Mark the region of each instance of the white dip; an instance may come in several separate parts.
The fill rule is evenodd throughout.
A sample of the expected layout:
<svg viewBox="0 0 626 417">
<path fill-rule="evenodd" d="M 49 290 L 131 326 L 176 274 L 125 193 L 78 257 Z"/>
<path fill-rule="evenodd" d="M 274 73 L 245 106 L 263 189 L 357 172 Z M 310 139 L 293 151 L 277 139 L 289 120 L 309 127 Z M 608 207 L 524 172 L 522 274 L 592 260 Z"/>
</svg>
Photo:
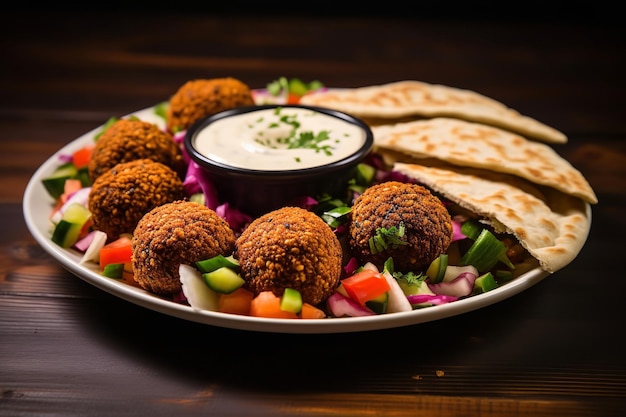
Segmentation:
<svg viewBox="0 0 626 417">
<path fill-rule="evenodd" d="M 365 133 L 362 128 L 347 121 L 308 109 L 284 107 L 278 107 L 250 112 L 220 119 L 206 126 L 196 134 L 194 146 L 199 153 L 212 160 L 229 166 L 257 170 L 284 171 L 315 167 L 328 164 L 345 158 L 356 152 L 365 142 Z"/>
</svg>

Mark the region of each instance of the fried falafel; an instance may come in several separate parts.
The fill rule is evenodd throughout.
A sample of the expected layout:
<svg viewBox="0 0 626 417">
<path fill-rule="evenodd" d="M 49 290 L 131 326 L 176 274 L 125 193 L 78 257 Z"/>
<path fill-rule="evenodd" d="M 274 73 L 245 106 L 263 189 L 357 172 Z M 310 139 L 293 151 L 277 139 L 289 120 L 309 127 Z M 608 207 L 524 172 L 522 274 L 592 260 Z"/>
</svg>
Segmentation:
<svg viewBox="0 0 626 417">
<path fill-rule="evenodd" d="M 370 187 L 355 200 L 350 213 L 349 236 L 349 245 L 354 255 L 362 262 L 371 262 L 381 269 L 388 258 L 393 258 L 395 270 L 404 272 L 425 270 L 434 259 L 447 250 L 452 241 L 453 229 L 451 216 L 441 201 L 426 188 L 420 185 L 393 181 L 388 181 Z"/>
<path fill-rule="evenodd" d="M 218 255 L 230 255 L 234 249 L 236 236 L 227 222 L 211 209 L 198 203 L 185 200 L 180 200 L 161 205 L 151 210 L 141 218 L 133 234 L 132 244 L 133 246 L 132 263 L 135 281 L 146 290 L 159 295 L 176 295 L 182 288 L 179 273 L 180 264 L 194 265 L 198 261 L 211 258 Z"/>
<path fill-rule="evenodd" d="M 236 240 L 235 257 L 240 262 L 241 275 L 246 282 L 246 286 L 256 294 L 268 290 L 280 296 L 286 288 L 296 289 L 301 293 L 303 301 L 314 305 L 321 302 L 330 296 L 339 283 L 342 267 L 342 246 L 330 227 L 322 219 L 312 212 L 298 207 L 284 207 L 265 214 L 253 221 Z"/>
<path fill-rule="evenodd" d="M 186 169 L 186 165 L 179 145 L 175 143 L 171 135 L 152 123 L 134 119 L 119 119 L 103 132 L 96 142 L 88 166 L 88 174 L 92 182 L 98 177 L 117 164 L 145 158 L 160 162 L 171 168 L 183 179 Z"/>
<path fill-rule="evenodd" d="M 128 162 L 119 163 L 98 177 L 93 183 L 89 194 L 88 207 L 92 215 L 94 228 L 106 233 L 109 240 L 115 239 L 124 233 L 132 233 L 137 223 L 143 215 L 155 207 L 168 202 L 183 199 L 185 195 L 182 181 L 175 171 L 163 164 L 149 159 L 139 159 Z"/>
<path fill-rule="evenodd" d="M 238 79 L 228 77 L 224 78 L 204 79 L 191 80 L 182 85 L 171 98 L 167 112 L 167 129 L 171 132 L 177 132 L 188 129 L 195 122 L 203 118 L 222 111 L 242 106 L 254 105 L 254 100 L 249 87 Z"/>
</svg>

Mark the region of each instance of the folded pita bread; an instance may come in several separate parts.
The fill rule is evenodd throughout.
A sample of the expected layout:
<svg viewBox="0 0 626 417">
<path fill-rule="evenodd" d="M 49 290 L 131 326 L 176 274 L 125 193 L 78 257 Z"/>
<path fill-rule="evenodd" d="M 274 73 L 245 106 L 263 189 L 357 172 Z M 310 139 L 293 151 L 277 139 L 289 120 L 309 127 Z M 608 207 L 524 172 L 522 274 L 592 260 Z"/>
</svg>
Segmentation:
<svg viewBox="0 0 626 417">
<path fill-rule="evenodd" d="M 592 204 L 597 203 L 597 198 L 592 188 L 582 174 L 547 144 L 529 140 L 516 134 L 491 126 L 449 118 L 435 118 L 390 125 L 372 126 L 375 147 L 383 152 L 386 150 L 395 151 L 409 155 L 413 158 L 431 158 L 449 164 L 479 168 L 516 175 L 537 184 L 548 186 L 583 199 Z M 432 165 L 432 163 L 423 163 L 423 165 Z"/>
<path fill-rule="evenodd" d="M 325 107 L 345 112 L 361 118 L 371 125 L 392 123 L 399 120 L 406 121 L 419 117 L 426 118 L 443 116 L 463 119 L 495 126 L 519 133 L 527 137 L 551 143 L 567 143 L 567 137 L 561 132 L 534 119 L 523 115 L 499 102 L 473 91 L 409 80 L 351 89 L 324 90 L 303 96 L 300 104 Z"/>
<path fill-rule="evenodd" d="M 497 233 L 511 233 L 531 255 L 538 260 L 542 269 L 551 273 L 563 268 L 575 258 L 582 248 L 587 238 L 591 223 L 590 205 L 580 199 L 550 188 L 538 188 L 523 179 L 505 174 L 461 167 L 452 170 L 430 167 L 414 164 L 396 163 L 393 169 L 415 180 L 464 208 L 487 219 Z"/>
</svg>

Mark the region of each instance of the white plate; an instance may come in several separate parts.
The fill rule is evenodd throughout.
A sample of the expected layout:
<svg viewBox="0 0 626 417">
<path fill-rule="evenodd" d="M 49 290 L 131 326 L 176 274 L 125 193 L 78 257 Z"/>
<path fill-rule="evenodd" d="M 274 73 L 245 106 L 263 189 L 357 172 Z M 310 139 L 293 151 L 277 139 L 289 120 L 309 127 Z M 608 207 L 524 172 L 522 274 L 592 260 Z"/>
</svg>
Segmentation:
<svg viewBox="0 0 626 417">
<path fill-rule="evenodd" d="M 162 299 L 150 293 L 116 280 L 100 275 L 96 265 L 79 265 L 82 254 L 70 249 L 63 249 L 51 241 L 51 227 L 49 216 L 53 203 L 42 184 L 42 179 L 50 175 L 60 163 L 59 155 L 69 153 L 91 142 L 94 136 L 102 127 L 98 127 L 73 141 L 55 153 L 36 171 L 26 187 L 23 202 L 23 210 L 27 226 L 37 242 L 65 268 L 85 281 L 113 295 L 146 308 L 175 317 L 200 323 L 228 328 L 254 331 L 288 333 L 332 333 L 366 331 L 399 327 L 433 321 L 465 313 L 485 307 L 513 296 L 538 283 L 549 274 L 539 268 L 535 267 L 506 284 L 489 292 L 447 304 L 406 312 L 354 318 L 334 318 L 310 320 L 276 319 L 249 317 L 209 311 L 197 311 L 188 306 Z M 164 126 L 164 120 L 155 114 L 152 107 L 133 114 L 140 119 Z"/>
</svg>

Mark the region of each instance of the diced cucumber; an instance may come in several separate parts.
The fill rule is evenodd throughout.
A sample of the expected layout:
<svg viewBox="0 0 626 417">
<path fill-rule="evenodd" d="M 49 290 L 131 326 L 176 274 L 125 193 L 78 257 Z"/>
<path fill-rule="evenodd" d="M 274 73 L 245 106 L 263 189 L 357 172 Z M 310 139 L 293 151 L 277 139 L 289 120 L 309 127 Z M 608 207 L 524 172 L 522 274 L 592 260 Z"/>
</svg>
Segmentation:
<svg viewBox="0 0 626 417">
<path fill-rule="evenodd" d="M 88 170 L 87 166 L 82 168 L 78 169 L 75 178 L 80 180 L 82 186 L 85 187 L 91 186 L 92 184 L 91 180 L 89 176 Z"/>
<path fill-rule="evenodd" d="M 71 247 L 76 242 L 83 227 L 92 215 L 87 208 L 78 203 L 72 203 L 66 209 L 61 219 L 56 225 L 53 231 L 51 240 L 55 243 L 62 247 L 67 248 Z"/>
<path fill-rule="evenodd" d="M 365 304 L 366 306 L 377 314 L 381 314 L 386 313 L 388 305 L 389 297 L 388 291 L 373 299 L 366 301 Z"/>
<path fill-rule="evenodd" d="M 239 267 L 239 262 L 231 255 L 227 257 L 220 254 L 212 258 L 196 262 L 196 265 L 201 272 L 205 273 L 212 272 L 220 268 L 225 267 L 232 269 L 237 271 Z"/>
<path fill-rule="evenodd" d="M 301 313 L 303 303 L 301 293 L 295 289 L 289 288 L 285 288 L 283 295 L 281 296 L 280 305 L 280 310 L 284 311 L 296 313 Z"/>
<path fill-rule="evenodd" d="M 426 272 L 426 274 L 430 279 L 431 283 L 435 284 L 441 282 L 444 276 L 448 263 L 448 254 L 443 254 L 439 255 L 436 259 L 432 261 L 429 267 Z"/>
<path fill-rule="evenodd" d="M 62 215 L 62 219 L 69 222 L 80 224 L 84 224 L 90 219 L 91 215 L 90 211 L 83 205 L 77 202 L 74 202 L 67 207 Z"/>
<path fill-rule="evenodd" d="M 200 192 L 199 192 L 191 195 L 189 199 L 191 200 L 189 201 L 195 202 L 202 205 L 205 205 L 205 197 L 204 193 Z"/>
<path fill-rule="evenodd" d="M 62 219 L 56 225 L 52 234 L 51 240 L 58 245 L 64 248 L 68 248 L 72 246 L 77 240 L 78 235 L 83 225 L 69 222 Z"/>
<path fill-rule="evenodd" d="M 63 194 L 65 186 L 65 180 L 75 178 L 78 172 L 75 166 L 71 163 L 66 163 L 56 168 L 51 175 L 42 180 L 44 187 L 52 198 L 57 199 Z"/>
<path fill-rule="evenodd" d="M 485 292 L 490 291 L 498 287 L 498 285 L 494 278 L 493 274 L 490 272 L 488 272 L 476 278 L 474 285 L 474 290 L 478 292 Z"/>
<path fill-rule="evenodd" d="M 231 293 L 242 286 L 245 281 L 239 274 L 232 269 L 227 267 L 221 267 L 213 271 L 205 273 L 201 273 L 208 287 L 217 292 L 223 294 L 227 294 Z"/>
</svg>

